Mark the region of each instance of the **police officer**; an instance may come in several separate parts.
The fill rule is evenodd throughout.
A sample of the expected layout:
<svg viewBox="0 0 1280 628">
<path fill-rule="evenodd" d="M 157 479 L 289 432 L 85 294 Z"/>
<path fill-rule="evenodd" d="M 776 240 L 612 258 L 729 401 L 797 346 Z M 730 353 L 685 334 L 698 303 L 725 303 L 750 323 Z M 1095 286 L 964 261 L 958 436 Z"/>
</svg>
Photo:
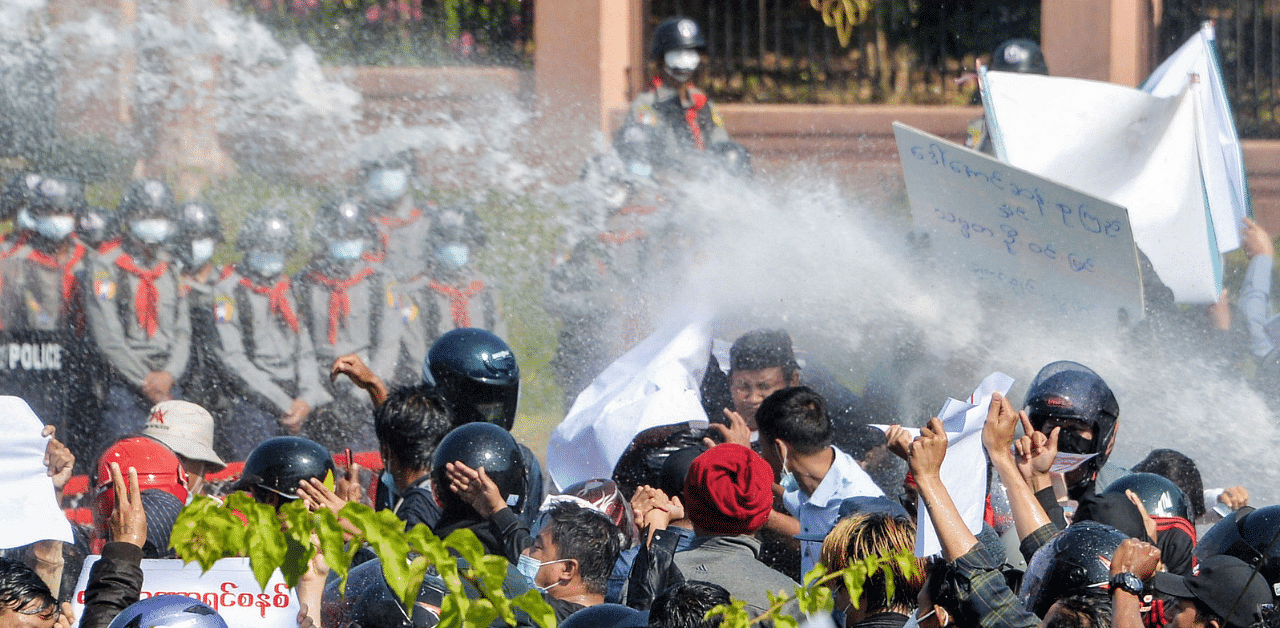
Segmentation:
<svg viewBox="0 0 1280 628">
<path fill-rule="evenodd" d="M 283 211 L 269 207 L 257 210 L 246 219 L 237 239 L 237 246 L 245 258 L 216 283 L 210 309 L 218 341 L 214 344 L 216 357 L 237 392 L 228 416 L 220 423 L 219 440 L 232 459 L 242 459 L 261 441 L 283 433 L 298 434 L 314 408 L 333 400 L 321 384 L 312 337 L 298 313 L 300 308 L 289 277 L 285 272 L 285 259 L 297 248 L 292 219 Z"/>
<path fill-rule="evenodd" d="M 730 140 L 723 119 L 705 93 L 693 85 L 692 78 L 701 61 L 700 52 L 707 44 L 697 22 L 687 18 L 673 18 L 659 24 L 654 32 L 650 51 L 660 70 L 659 75 L 653 79 L 650 89 L 639 95 L 631 105 L 627 120 L 615 141 L 620 151 L 629 146 L 644 145 L 661 162 L 670 159 L 679 159 L 681 153 L 704 150 Z"/>
<path fill-rule="evenodd" d="M 0 242 L 0 260 L 7 259 L 18 253 L 18 249 L 24 248 L 34 226 L 28 207 L 36 187 L 43 178 L 39 173 L 27 172 L 15 175 L 10 179 L 0 200 L 0 218 L 11 221 L 13 229 Z"/>
<path fill-rule="evenodd" d="M 413 309 L 400 312 L 406 325 L 405 342 L 407 355 L 415 363 L 421 363 L 429 346 L 442 334 L 453 329 L 472 327 L 490 330 L 500 337 L 506 335 L 506 325 L 501 313 L 496 291 L 475 266 L 473 253 L 487 242 L 483 229 L 474 213 L 458 208 L 440 209 L 430 232 L 434 253 L 428 274 L 402 284 L 402 290 L 413 303 Z"/>
<path fill-rule="evenodd" d="M 377 240 L 364 258 L 368 261 L 383 264 L 398 280 L 403 281 L 422 275 L 429 268 L 431 251 L 422 244 L 428 242 L 433 218 L 429 213 L 431 207 L 417 204 L 410 190 L 411 183 L 416 175 L 416 160 L 409 150 L 396 155 L 363 163 L 361 167 L 361 193 L 377 229 Z"/>
<path fill-rule="evenodd" d="M 106 442 L 141 431 L 152 405 L 169 398 L 180 398 L 180 389 L 173 384 L 185 375 L 190 354 L 191 321 L 177 271 L 165 247 L 177 232 L 176 209 L 171 191 L 161 180 L 147 179 L 132 182 L 126 189 L 118 210 L 124 236 L 119 246 L 105 248 L 93 259 L 82 286 L 85 314 L 93 340 L 108 369 L 99 438 Z"/>
<path fill-rule="evenodd" d="M 208 409 L 217 416 L 222 416 L 228 408 L 224 396 L 227 388 L 213 351 L 217 341 L 217 333 L 214 329 L 213 285 L 228 273 L 230 269 L 214 267 L 211 260 L 217 245 L 224 240 L 220 223 L 215 210 L 205 202 L 186 202 L 178 208 L 178 231 L 172 243 L 172 252 L 181 264 L 180 276 L 183 293 L 187 298 L 191 320 L 191 355 L 188 373 L 181 383 L 186 398 Z"/>
<path fill-rule="evenodd" d="M 313 241 L 317 253 L 309 265 L 293 279 L 302 316 L 312 336 L 320 377 L 327 381 L 330 367 L 339 356 L 356 354 L 382 379 L 389 381 L 394 373 L 402 341 L 403 323 L 398 311 L 404 300 L 395 282 L 389 275 L 363 258 L 377 234 L 360 199 L 348 196 L 329 199 L 321 206 L 313 232 Z M 309 423 L 308 434 L 323 444 L 372 451 L 376 446 L 371 418 L 372 406 L 367 396 L 348 380 L 330 381 L 327 391 L 335 400 L 321 408 Z"/>
</svg>

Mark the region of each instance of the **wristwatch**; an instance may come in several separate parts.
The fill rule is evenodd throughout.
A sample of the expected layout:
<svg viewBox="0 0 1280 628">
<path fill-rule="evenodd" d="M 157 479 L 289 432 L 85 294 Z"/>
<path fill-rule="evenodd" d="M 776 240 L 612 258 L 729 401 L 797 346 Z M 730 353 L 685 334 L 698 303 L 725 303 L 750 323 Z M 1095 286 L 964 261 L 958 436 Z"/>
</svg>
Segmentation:
<svg viewBox="0 0 1280 628">
<path fill-rule="evenodd" d="M 1113 592 L 1118 589 L 1123 590 L 1136 596 L 1141 596 L 1144 588 L 1143 581 L 1132 572 L 1122 572 L 1112 576 L 1110 582 L 1110 587 Z"/>
</svg>

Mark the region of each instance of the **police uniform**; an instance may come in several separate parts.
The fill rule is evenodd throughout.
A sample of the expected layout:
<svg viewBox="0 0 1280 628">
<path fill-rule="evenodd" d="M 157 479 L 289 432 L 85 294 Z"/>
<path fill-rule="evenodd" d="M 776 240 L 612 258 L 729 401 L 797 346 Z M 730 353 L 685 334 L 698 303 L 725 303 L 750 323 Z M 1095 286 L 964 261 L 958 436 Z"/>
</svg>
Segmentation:
<svg viewBox="0 0 1280 628">
<path fill-rule="evenodd" d="M 351 273 L 343 277 L 330 276 L 322 265 L 313 265 L 295 276 L 293 283 L 298 299 L 299 314 L 311 333 L 320 381 L 334 401 L 320 408 L 303 429 L 310 437 L 334 451 L 347 447 L 363 450 L 377 450 L 372 426 L 372 406 L 367 394 L 345 377 L 330 383 L 329 372 L 336 357 L 356 353 L 383 381 L 392 381 L 400 349 L 404 323 L 394 307 L 404 301 L 396 283 L 386 272 L 364 262 L 359 262 L 351 267 Z"/>
<path fill-rule="evenodd" d="M 191 320 L 191 355 L 186 377 L 182 380 L 182 388 L 185 398 L 207 409 L 216 417 L 226 416 L 231 407 L 228 397 L 230 377 L 228 378 L 215 354 L 215 348 L 219 342 L 214 325 L 213 306 L 214 300 L 213 296 L 215 283 L 230 272 L 230 268 L 212 267 L 208 275 L 208 279 L 203 281 L 192 275 L 184 273 L 180 275 L 181 289 L 188 302 L 189 313 Z"/>
<path fill-rule="evenodd" d="M 703 91 L 691 85 L 675 88 L 668 86 L 659 78 L 654 78 L 650 89 L 640 94 L 631 104 L 626 122 L 619 135 L 624 138 L 627 127 L 633 125 L 656 131 L 654 139 L 666 156 L 673 156 L 680 151 L 696 150 L 701 151 L 718 144 L 730 141 L 722 116 Z"/>
<path fill-rule="evenodd" d="M 404 342 L 410 365 L 416 366 L 422 363 L 431 344 L 442 334 L 454 329 L 471 327 L 485 329 L 501 337 L 506 337 L 507 329 L 495 290 L 488 283 L 483 275 L 474 269 L 464 268 L 459 272 L 437 279 L 423 276 L 401 285 L 405 298 L 399 312 L 405 324 Z"/>
<path fill-rule="evenodd" d="M 286 275 L 266 286 L 233 270 L 217 282 L 212 294 L 211 314 L 219 342 L 215 346 L 215 354 L 238 393 L 233 401 L 233 410 L 221 424 L 219 439 L 232 459 L 244 459 L 260 441 L 281 434 L 278 420 L 288 414 L 295 399 L 301 399 L 314 409 L 332 401 L 333 397 L 323 389 L 311 335 L 298 315 L 298 300 Z"/>
<path fill-rule="evenodd" d="M 410 203 L 406 203 L 407 210 L 396 212 L 390 215 L 376 215 L 372 218 L 378 230 L 379 247 L 377 251 L 368 253 L 364 256 L 365 261 L 381 265 L 391 273 L 398 281 L 405 281 L 418 276 L 425 272 L 429 265 L 430 247 L 424 245 L 429 242 L 432 219 L 428 212 L 433 208 L 429 205 L 422 207 L 415 207 Z"/>
<path fill-rule="evenodd" d="M 125 247 L 117 245 L 103 248 L 89 265 L 81 287 L 85 316 L 93 343 L 110 372 L 101 417 L 99 439 L 106 444 L 126 435 L 140 432 L 146 421 L 151 403 L 141 392 L 142 381 L 153 371 L 169 372 L 175 382 L 181 381 L 187 369 L 191 347 L 191 321 L 176 269 L 162 252 L 148 268 L 127 252 Z M 175 383 L 170 393 L 173 398 L 181 398 L 180 387 Z"/>
</svg>

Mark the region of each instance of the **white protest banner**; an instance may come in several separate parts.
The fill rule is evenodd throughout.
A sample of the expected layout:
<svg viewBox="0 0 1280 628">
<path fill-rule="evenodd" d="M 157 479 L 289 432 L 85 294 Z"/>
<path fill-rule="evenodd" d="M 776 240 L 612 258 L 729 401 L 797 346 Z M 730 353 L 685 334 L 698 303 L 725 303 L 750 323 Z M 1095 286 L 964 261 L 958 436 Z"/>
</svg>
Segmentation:
<svg viewBox="0 0 1280 628">
<path fill-rule="evenodd" d="M 983 70 L 982 81 L 986 117 L 998 158 L 1010 164 L 1126 208 L 1135 241 L 1150 261 L 1161 281 L 1172 290 L 1178 303 L 1214 303 L 1220 298 L 1222 280 L 1221 257 L 1207 198 L 1201 159 L 1202 140 L 1199 121 L 1200 83 L 1190 83 L 1176 96 L 1160 97 L 1120 85 L 1086 80 Z"/>
<path fill-rule="evenodd" d="M 943 139 L 898 123 L 894 125 L 915 227 L 930 234 L 931 243 L 941 255 L 952 255 L 957 268 L 984 284 L 1017 301 L 1039 306 L 1081 322 L 1114 328 L 1121 317 L 1134 322 L 1143 316 L 1136 250 L 1125 209 L 1077 191 Z"/>
<path fill-rule="evenodd" d="M 12 396 L 0 396 L 0 469 L 0 482 L 4 487 L 0 502 L 0 547 L 9 548 L 49 539 L 73 543 L 72 528 L 55 497 L 53 481 L 43 461 L 46 447 L 50 439 L 41 435 L 45 425 L 23 398 Z"/>
<path fill-rule="evenodd" d="M 185 565 L 178 559 L 145 559 L 140 562 L 144 577 L 142 586 L 141 599 L 162 595 L 183 595 L 200 601 L 216 610 L 226 621 L 229 626 L 254 626 L 258 628 L 296 628 L 299 603 L 295 592 L 286 585 L 279 571 L 274 572 L 265 590 L 260 588 L 252 572 L 247 558 L 219 559 L 208 572 L 202 574 L 199 564 L 194 562 Z M 102 557 L 94 555 L 86 558 L 72 601 L 77 622 L 83 615 L 85 592 L 92 566 Z"/>
<path fill-rule="evenodd" d="M 1157 97 L 1176 97 L 1193 83 L 1199 83 L 1200 89 L 1195 90 L 1200 158 L 1206 196 L 1220 253 L 1226 253 L 1240 247 L 1242 218 L 1252 214 L 1245 166 L 1240 142 L 1227 94 L 1215 44 L 1215 32 L 1212 22 L 1205 22 L 1197 32 L 1151 74 L 1139 89 Z"/>
</svg>

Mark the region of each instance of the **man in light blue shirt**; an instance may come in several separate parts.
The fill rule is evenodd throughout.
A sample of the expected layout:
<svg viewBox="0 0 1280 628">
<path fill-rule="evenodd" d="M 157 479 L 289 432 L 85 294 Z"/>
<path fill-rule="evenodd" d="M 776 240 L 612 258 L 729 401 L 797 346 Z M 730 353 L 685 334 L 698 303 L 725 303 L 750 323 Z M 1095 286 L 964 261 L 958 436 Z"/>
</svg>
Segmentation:
<svg viewBox="0 0 1280 628">
<path fill-rule="evenodd" d="M 775 492 L 781 492 L 784 505 L 796 521 L 793 535 L 825 535 L 838 522 L 840 505 L 846 498 L 858 496 L 882 496 L 883 492 L 853 458 L 832 445 L 832 424 L 822 397 L 805 386 L 794 386 L 775 392 L 762 402 L 756 413 L 756 421 L 759 428 L 762 455 L 779 476 L 779 486 L 775 486 Z M 821 540 L 801 542 L 801 573 L 805 574 L 819 562 Z"/>
</svg>

